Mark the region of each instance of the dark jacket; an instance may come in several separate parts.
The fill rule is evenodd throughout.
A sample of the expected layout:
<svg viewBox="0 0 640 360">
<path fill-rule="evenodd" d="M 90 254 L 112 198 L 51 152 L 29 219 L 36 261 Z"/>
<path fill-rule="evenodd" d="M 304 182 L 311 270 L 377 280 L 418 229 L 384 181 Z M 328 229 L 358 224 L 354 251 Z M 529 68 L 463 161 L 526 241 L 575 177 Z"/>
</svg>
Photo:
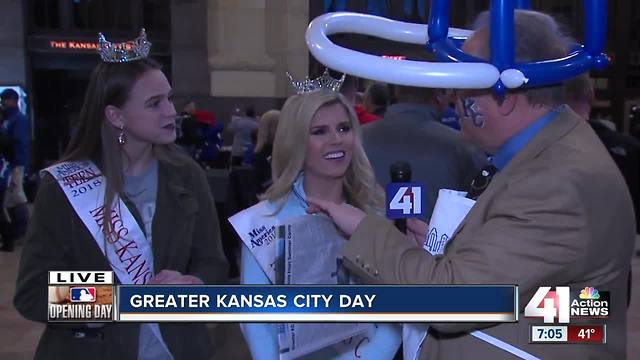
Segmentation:
<svg viewBox="0 0 640 360">
<path fill-rule="evenodd" d="M 160 162 L 158 173 L 158 195 L 153 223 L 153 243 L 154 269 L 156 273 L 164 268 L 199 277 L 207 284 L 222 283 L 227 277 L 227 262 L 222 251 L 217 214 L 208 184 L 203 172 L 195 162 L 180 155 L 184 163 L 177 165 Z M 104 256 L 81 220 L 74 211 L 60 187 L 50 175 L 45 175 L 36 199 L 33 214 L 26 237 L 19 269 L 14 304 L 19 313 L 29 320 L 47 322 L 47 278 L 49 270 L 107 271 L 111 269 Z M 134 323 L 111 323 L 100 329 L 102 340 L 93 337 L 75 338 L 69 327 L 83 328 L 83 324 L 51 324 L 47 325 L 36 352 L 35 359 L 136 359 L 138 349 L 139 325 Z M 207 359 L 211 357 L 212 348 L 205 324 L 160 323 L 160 328 L 164 339 L 175 359 Z M 134 206 L 128 206 L 132 213 L 137 214 Z"/>
<path fill-rule="evenodd" d="M 628 186 L 634 204 L 637 228 L 635 232 L 640 233 L 640 143 L 635 138 L 615 131 L 609 128 L 601 122 L 596 120 L 590 120 L 589 123 L 607 149 L 619 168 Z"/>
<path fill-rule="evenodd" d="M 9 143 L 8 154 L 7 154 L 12 167 L 19 166 L 27 167 L 29 156 L 29 145 L 30 141 L 29 136 L 29 124 L 28 119 L 16 108 L 4 110 L 4 117 L 5 119 L 2 125 L 2 130 L 8 137 Z"/>
</svg>

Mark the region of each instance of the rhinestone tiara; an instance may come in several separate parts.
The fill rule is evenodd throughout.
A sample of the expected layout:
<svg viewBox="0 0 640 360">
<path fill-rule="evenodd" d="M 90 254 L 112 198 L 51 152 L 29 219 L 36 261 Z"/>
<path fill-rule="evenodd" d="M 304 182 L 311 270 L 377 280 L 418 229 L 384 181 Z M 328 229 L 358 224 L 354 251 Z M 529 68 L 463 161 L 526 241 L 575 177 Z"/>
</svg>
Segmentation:
<svg viewBox="0 0 640 360">
<path fill-rule="evenodd" d="M 140 30 L 140 34 L 136 39 L 129 41 L 118 43 L 114 43 L 107 41 L 103 33 L 99 33 L 98 38 L 98 52 L 103 62 L 114 63 L 121 63 L 133 61 L 145 58 L 149 55 L 152 44 L 148 41 L 145 29 L 144 28 Z"/>
<path fill-rule="evenodd" d="M 297 94 L 302 94 L 309 93 L 323 89 L 326 89 L 331 91 L 338 92 L 343 84 L 343 83 L 347 74 L 343 74 L 340 79 L 335 79 L 330 76 L 328 69 L 326 69 L 321 76 L 312 80 L 307 76 L 304 81 L 299 81 L 295 80 L 289 72 L 286 73 L 290 84 L 293 87 Z"/>
</svg>

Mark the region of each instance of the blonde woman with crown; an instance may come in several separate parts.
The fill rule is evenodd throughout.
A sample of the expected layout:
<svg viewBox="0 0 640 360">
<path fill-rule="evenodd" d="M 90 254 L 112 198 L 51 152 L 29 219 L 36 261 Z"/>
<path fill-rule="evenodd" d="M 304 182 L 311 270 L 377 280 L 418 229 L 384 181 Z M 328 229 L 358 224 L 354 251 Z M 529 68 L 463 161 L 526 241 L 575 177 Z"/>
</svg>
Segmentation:
<svg viewBox="0 0 640 360">
<path fill-rule="evenodd" d="M 147 57 L 151 46 L 144 32 L 135 41 L 113 45 L 100 34 L 98 51 L 102 61 L 94 70 L 89 83 L 77 130 L 60 162 L 44 170 L 21 258 L 14 304 L 21 315 L 32 321 L 47 322 L 47 270 L 113 271 L 118 284 L 214 284 L 226 279 L 228 265 L 222 251 L 214 203 L 204 173 L 196 163 L 174 148 L 176 112 L 172 100 L 172 89 L 158 63 Z M 208 359 L 213 352 L 205 324 L 143 323 L 47 323 L 35 355 L 35 359 Z M 54 297 L 49 304 L 61 300 Z"/>
<path fill-rule="evenodd" d="M 258 210 L 277 220 L 306 215 L 306 196 L 317 197 L 336 203 L 346 203 L 370 213 L 379 213 L 383 211 L 384 201 L 382 190 L 375 180 L 372 168 L 362 147 L 361 132 L 356 115 L 348 102 L 338 91 L 342 81 L 330 78 L 326 72 L 323 78 L 301 82 L 290 81 L 299 93 L 287 99 L 281 111 L 280 119 L 276 133 L 271 163 L 273 182 L 264 195 L 260 203 L 230 218 L 231 223 L 242 238 L 247 234 L 239 225 Z M 401 344 L 401 329 L 395 324 L 375 324 L 364 334 L 323 348 L 305 356 L 304 359 L 392 359 Z M 254 323 L 240 325 L 254 360 L 274 360 L 279 358 L 278 324 Z M 261 266 L 243 238 L 241 266 L 241 283 L 246 284 L 273 284 L 267 274 L 268 270 Z M 303 236 L 294 240 L 305 241 Z"/>
</svg>

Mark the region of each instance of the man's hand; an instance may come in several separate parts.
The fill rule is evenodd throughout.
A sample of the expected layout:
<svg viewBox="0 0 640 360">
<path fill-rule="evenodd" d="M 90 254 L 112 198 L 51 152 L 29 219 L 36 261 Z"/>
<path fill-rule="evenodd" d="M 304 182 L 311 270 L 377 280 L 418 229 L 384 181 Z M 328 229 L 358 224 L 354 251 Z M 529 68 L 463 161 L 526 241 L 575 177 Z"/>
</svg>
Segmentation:
<svg viewBox="0 0 640 360">
<path fill-rule="evenodd" d="M 426 238 L 427 233 L 428 229 L 428 224 L 416 218 L 408 218 L 407 221 L 407 236 L 409 236 L 416 242 L 419 247 L 423 247 L 423 244 Z"/>
<path fill-rule="evenodd" d="M 333 221 L 338 228 L 349 237 L 355 232 L 355 230 L 366 215 L 363 211 L 348 204 L 336 204 L 331 202 L 310 197 L 305 198 L 310 206 L 306 210 L 306 212 L 311 214 L 321 212 L 326 213 Z"/>
</svg>

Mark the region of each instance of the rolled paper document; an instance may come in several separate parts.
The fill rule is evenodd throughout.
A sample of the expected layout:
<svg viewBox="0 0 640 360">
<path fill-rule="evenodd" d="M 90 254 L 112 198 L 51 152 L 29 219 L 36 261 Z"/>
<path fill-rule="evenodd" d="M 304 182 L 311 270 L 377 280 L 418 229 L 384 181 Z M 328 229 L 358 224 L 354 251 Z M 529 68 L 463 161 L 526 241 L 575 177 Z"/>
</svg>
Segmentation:
<svg viewBox="0 0 640 360">
<path fill-rule="evenodd" d="M 442 254 L 447 243 L 459 225 L 475 203 L 475 201 L 466 197 L 466 192 L 457 191 L 446 189 L 441 189 L 438 196 L 430 222 L 427 234 L 423 244 L 423 248 L 433 255 Z"/>
<path fill-rule="evenodd" d="M 438 196 L 432 215 L 426 237 L 423 243 L 423 248 L 433 255 L 437 255 L 442 254 L 447 243 L 462 221 L 468 213 L 475 203 L 475 201 L 466 197 L 466 192 L 457 191 L 446 189 L 440 189 Z M 420 350 L 427 336 L 428 330 L 428 324 L 411 324 L 403 324 L 403 353 L 404 359 L 418 359 Z"/>
</svg>

